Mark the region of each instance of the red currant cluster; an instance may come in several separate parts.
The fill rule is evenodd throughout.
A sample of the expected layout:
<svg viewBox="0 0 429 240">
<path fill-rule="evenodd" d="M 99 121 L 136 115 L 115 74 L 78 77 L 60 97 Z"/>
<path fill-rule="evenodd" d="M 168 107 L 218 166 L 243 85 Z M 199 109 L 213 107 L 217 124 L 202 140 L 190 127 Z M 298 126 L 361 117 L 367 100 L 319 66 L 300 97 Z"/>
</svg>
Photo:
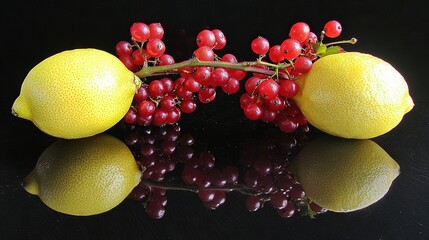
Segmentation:
<svg viewBox="0 0 429 240">
<path fill-rule="evenodd" d="M 257 139 L 251 138 L 244 141 L 239 151 L 239 164 L 234 164 L 229 163 L 219 164 L 214 154 L 206 150 L 198 152 L 194 151 L 195 139 L 190 133 L 182 133 L 179 125 L 175 124 L 159 127 L 143 126 L 135 128 L 126 135 L 125 142 L 131 149 L 140 166 L 145 168 L 141 183 L 130 193 L 130 198 L 144 203 L 146 213 L 152 218 L 158 219 L 164 217 L 167 200 L 167 189 L 191 191 L 195 192 L 205 208 L 215 210 L 226 202 L 227 192 L 234 191 L 247 195 L 245 205 L 247 210 L 251 212 L 258 210 L 268 203 L 275 208 L 280 216 L 286 218 L 291 217 L 299 212 L 309 215 L 325 212 L 307 198 L 301 185 L 298 181 L 288 170 L 288 165 L 291 160 L 308 140 L 306 134 L 308 127 L 301 127 L 293 134 L 284 135 L 277 131 L 264 131 L 267 135 Z"/>
<path fill-rule="evenodd" d="M 278 125 L 281 131 L 288 132 L 294 132 L 298 127 L 308 123 L 298 107 L 294 103 L 291 99 L 298 93 L 298 86 L 295 81 L 297 77 L 310 71 L 313 63 L 318 57 L 317 49 L 318 37 L 314 33 L 310 31 L 310 27 L 304 22 L 298 22 L 292 26 L 289 32 L 289 38 L 285 39 L 281 44 L 272 46 L 266 38 L 262 37 L 258 37 L 251 42 L 251 48 L 254 53 L 259 55 L 258 61 L 259 67 L 267 69 L 274 68 L 277 73 L 271 76 L 260 74 L 256 74 L 247 80 L 245 84 L 246 93 L 241 96 L 240 105 L 244 112 L 245 116 L 251 120 L 255 120 L 259 119 L 265 122 L 272 122 Z M 327 23 L 322 34 L 331 37 L 337 37 L 341 32 L 341 26 L 338 22 L 333 20 Z M 268 56 L 271 63 L 262 61 Z"/>
<path fill-rule="evenodd" d="M 243 179 L 245 185 L 257 193 L 247 197 L 245 204 L 248 211 L 253 212 L 258 210 L 263 207 L 268 203 L 274 208 L 281 217 L 286 218 L 290 218 L 298 213 L 312 216 L 326 211 L 307 198 L 301 184 L 288 169 L 288 165 L 292 159 L 307 141 L 305 133 L 308 131 L 308 126 L 303 126 L 293 135 L 275 134 L 273 133 L 260 139 L 250 139 L 246 140 L 240 154 L 240 162 L 245 168 Z"/>
<path fill-rule="evenodd" d="M 122 41 L 116 45 L 116 51 L 121 61 L 138 76 L 145 81 L 135 95 L 133 104 L 124 118 L 125 122 L 129 124 L 160 126 L 166 124 L 176 123 L 180 118 L 182 113 L 191 113 L 195 111 L 198 102 L 203 103 L 209 103 L 215 99 L 217 90 L 221 89 L 228 94 L 238 93 L 240 86 L 240 82 L 249 72 L 254 74 L 246 80 L 244 85 L 246 92 L 240 97 L 240 104 L 246 117 L 251 120 L 260 120 L 278 125 L 283 132 L 294 132 L 299 126 L 306 125 L 307 121 L 292 99 L 298 93 L 298 86 L 295 82 L 296 78 L 310 70 L 314 61 L 324 55 L 341 51 L 341 47 L 328 51 L 333 43 L 327 44 L 322 43 L 323 37 L 337 37 L 341 32 L 341 25 L 335 20 L 326 23 L 320 41 L 305 22 L 299 22 L 293 25 L 289 33 L 289 38 L 284 40 L 281 44 L 270 47 L 269 41 L 261 36 L 251 41 L 251 50 L 259 56 L 256 61 L 246 62 L 238 62 L 236 57 L 229 53 L 220 57 L 214 51 L 222 49 L 226 46 L 226 38 L 220 29 L 204 30 L 200 31 L 196 38 L 197 49 L 193 52 L 193 58 L 184 62 L 176 63 L 173 57 L 165 53 L 166 47 L 162 40 L 165 31 L 159 23 L 154 23 L 147 25 L 143 23 L 134 23 L 130 30 L 132 42 Z M 180 75 L 174 80 L 165 75 L 175 73 Z M 146 79 L 164 74 L 164 77 L 159 79 Z M 270 61 L 265 61 L 267 55 Z"/>
</svg>

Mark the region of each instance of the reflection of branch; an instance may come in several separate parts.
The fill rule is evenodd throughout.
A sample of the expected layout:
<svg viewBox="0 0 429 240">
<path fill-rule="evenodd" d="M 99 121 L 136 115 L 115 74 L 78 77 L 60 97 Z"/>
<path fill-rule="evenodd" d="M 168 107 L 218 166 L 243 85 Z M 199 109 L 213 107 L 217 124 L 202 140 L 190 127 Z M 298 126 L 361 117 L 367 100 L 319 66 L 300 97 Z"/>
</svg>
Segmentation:
<svg viewBox="0 0 429 240">
<path fill-rule="evenodd" d="M 256 189 L 249 188 L 248 186 L 242 184 L 232 185 L 234 186 L 215 187 L 199 188 L 198 186 L 192 185 L 187 185 L 179 183 L 167 182 L 155 182 L 148 180 L 142 180 L 143 184 L 148 187 L 152 187 L 157 188 L 169 190 L 174 190 L 189 191 L 197 193 L 200 190 L 212 190 L 229 192 L 232 191 L 236 191 L 246 195 L 260 195 L 260 191 L 259 193 Z"/>
</svg>

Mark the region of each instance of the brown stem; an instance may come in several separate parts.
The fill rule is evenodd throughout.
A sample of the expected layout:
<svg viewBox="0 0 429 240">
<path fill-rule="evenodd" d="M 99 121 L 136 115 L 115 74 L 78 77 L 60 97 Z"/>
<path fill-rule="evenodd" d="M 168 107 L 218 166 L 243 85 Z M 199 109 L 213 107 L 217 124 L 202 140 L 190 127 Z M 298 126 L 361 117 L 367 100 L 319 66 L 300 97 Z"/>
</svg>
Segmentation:
<svg viewBox="0 0 429 240">
<path fill-rule="evenodd" d="M 148 67 L 143 67 L 142 69 L 135 73 L 138 77 L 142 78 L 159 75 L 177 73 L 181 68 L 190 67 L 204 66 L 211 67 L 220 67 L 239 70 L 247 72 L 255 73 L 259 73 L 264 75 L 271 76 L 276 75 L 277 71 L 269 69 L 265 69 L 256 67 L 254 66 L 261 63 L 255 62 L 242 62 L 236 63 L 217 61 L 200 61 L 196 58 L 191 58 L 191 59 L 181 62 L 169 65 Z M 288 75 L 284 73 L 278 72 L 278 76 L 281 78 L 287 79 Z"/>
<path fill-rule="evenodd" d="M 148 180 L 143 180 L 143 184 L 151 188 L 151 187 L 169 190 L 191 191 L 197 193 L 200 189 L 207 190 L 226 191 L 228 192 L 233 191 L 237 191 L 243 194 L 250 195 L 258 195 L 258 192 L 244 185 L 240 184 L 235 185 L 233 186 L 217 187 L 199 188 L 198 186 L 192 185 L 186 185 L 178 183 L 168 182 L 155 182 Z"/>
</svg>

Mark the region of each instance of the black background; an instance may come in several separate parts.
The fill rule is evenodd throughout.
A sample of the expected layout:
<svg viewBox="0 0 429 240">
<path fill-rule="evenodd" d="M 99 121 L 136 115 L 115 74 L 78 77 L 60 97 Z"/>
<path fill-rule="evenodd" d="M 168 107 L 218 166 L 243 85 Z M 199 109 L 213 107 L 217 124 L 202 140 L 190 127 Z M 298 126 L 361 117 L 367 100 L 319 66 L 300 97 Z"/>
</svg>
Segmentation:
<svg viewBox="0 0 429 240">
<path fill-rule="evenodd" d="M 427 68 L 428 7 L 425 1 L 250 1 L 235 0 L 225 1 L 108 1 L 14 1 L 1 8 L 1 78 L 0 82 L 1 112 L 1 142 L 0 231 L 3 239 L 278 239 L 429 239 L 427 225 L 429 217 L 428 168 L 429 118 Z M 355 37 L 360 40 L 355 46 L 345 46 L 346 50 L 365 52 L 385 59 L 403 74 L 407 81 L 416 106 L 393 131 L 375 140 L 399 162 L 403 173 L 386 197 L 368 209 L 348 214 L 329 213 L 312 220 L 305 218 L 283 220 L 268 210 L 253 214 L 245 212 L 242 196 L 232 194 L 225 205 L 215 211 L 206 211 L 192 193 L 170 193 L 166 217 L 156 222 L 146 217 L 142 207 L 131 202 L 126 202 L 110 212 L 97 216 L 81 218 L 62 215 L 48 209 L 36 198 L 28 196 L 18 184 L 30 170 L 41 153 L 54 139 L 42 133 L 29 122 L 11 117 L 10 110 L 13 100 L 18 96 L 21 83 L 30 69 L 43 59 L 58 52 L 69 49 L 90 47 L 102 49 L 113 53 L 116 42 L 129 39 L 129 28 L 134 21 L 161 22 L 166 30 L 167 53 L 184 58 L 190 57 L 195 45 L 193 41 L 196 33 L 204 27 L 219 28 L 226 34 L 228 42 L 224 52 L 232 52 L 241 60 L 250 60 L 256 56 L 251 54 L 249 44 L 253 38 L 260 35 L 269 39 L 272 44 L 277 44 L 287 37 L 290 26 L 297 21 L 306 21 L 317 34 L 325 24 L 330 19 L 338 19 L 343 25 L 342 39 Z M 200 138 L 219 139 L 211 145 L 219 148 L 226 136 L 239 142 L 242 128 L 233 127 L 243 123 L 236 97 L 227 98 L 221 96 L 219 100 L 200 108 L 194 115 L 183 119 L 184 126 L 207 126 L 207 133 L 193 132 Z"/>
</svg>

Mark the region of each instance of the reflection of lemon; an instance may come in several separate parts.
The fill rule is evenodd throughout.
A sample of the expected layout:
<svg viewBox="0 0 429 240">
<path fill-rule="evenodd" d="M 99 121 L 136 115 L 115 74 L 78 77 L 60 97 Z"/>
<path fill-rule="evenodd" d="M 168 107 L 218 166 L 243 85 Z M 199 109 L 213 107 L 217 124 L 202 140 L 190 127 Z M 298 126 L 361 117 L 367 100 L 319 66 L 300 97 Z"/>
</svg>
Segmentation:
<svg viewBox="0 0 429 240">
<path fill-rule="evenodd" d="M 310 72 L 297 80 L 300 91 L 294 99 L 305 116 L 312 125 L 330 134 L 347 138 L 367 139 L 381 135 L 391 130 L 400 122 L 404 114 L 411 110 L 414 104 L 408 92 L 408 87 L 403 77 L 388 63 L 371 55 L 354 52 L 349 52 L 330 55 L 322 58 L 315 62 Z"/>
<path fill-rule="evenodd" d="M 74 215 L 92 215 L 108 211 L 122 202 L 131 191 L 140 181 L 141 173 L 131 152 L 125 144 L 119 140 L 106 134 L 102 134 L 87 138 L 72 140 L 58 140 L 45 150 L 39 158 L 35 168 L 27 177 L 24 181 L 24 187 L 28 192 L 39 196 L 44 203 L 54 210 L 64 213 Z"/>
<path fill-rule="evenodd" d="M 90 136 L 103 132 L 117 123 L 127 112 L 131 104 L 136 88 L 136 84 L 139 85 L 140 80 L 130 71 L 114 56 L 104 51 L 93 49 L 77 49 L 60 53 L 46 59 L 34 67 L 27 75 L 22 85 L 20 94 L 13 104 L 12 111 L 17 116 L 31 121 L 44 132 L 57 137 L 66 138 L 78 138 Z"/>
<path fill-rule="evenodd" d="M 354 140 L 329 137 L 313 140 L 301 150 L 292 166 L 292 171 L 296 174 L 304 189 L 308 197 L 317 204 L 329 210 L 339 212 L 347 212 L 357 210 L 368 206 L 374 203 L 383 197 L 387 192 L 390 187 L 392 182 L 399 174 L 399 165 L 377 144 L 370 140 Z"/>
</svg>

